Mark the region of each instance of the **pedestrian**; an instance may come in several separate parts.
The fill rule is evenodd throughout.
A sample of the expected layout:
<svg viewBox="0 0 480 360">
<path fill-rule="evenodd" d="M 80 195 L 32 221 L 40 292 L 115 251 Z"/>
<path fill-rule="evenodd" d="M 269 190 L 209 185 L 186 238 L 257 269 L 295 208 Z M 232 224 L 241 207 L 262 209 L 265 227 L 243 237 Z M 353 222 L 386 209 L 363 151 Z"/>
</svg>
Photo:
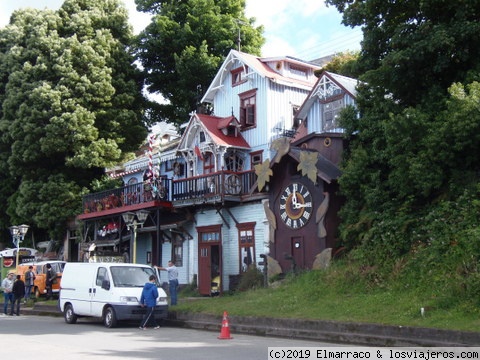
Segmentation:
<svg viewBox="0 0 480 360">
<path fill-rule="evenodd" d="M 10 315 L 15 315 L 20 316 L 20 307 L 21 301 L 25 296 L 25 284 L 20 275 L 17 275 L 12 288 L 13 298 L 13 302 L 12 302 Z M 14 311 L 16 306 L 16 312 Z"/>
<path fill-rule="evenodd" d="M 156 278 L 153 274 L 149 278 L 149 282 L 145 283 L 142 292 L 140 302 L 141 307 L 145 307 L 148 309 L 144 315 L 141 323 L 139 329 L 146 330 L 148 323 L 151 323 L 155 329 L 159 329 L 159 326 L 155 318 L 155 314 L 154 314 L 158 296 L 158 291 L 156 283 Z"/>
<path fill-rule="evenodd" d="M 46 266 L 47 270 L 46 275 L 46 288 L 47 292 L 46 295 L 46 299 L 49 300 L 54 297 L 53 296 L 53 286 L 56 282 L 57 275 L 55 271 L 52 267 L 50 263 L 47 263 Z"/>
<path fill-rule="evenodd" d="M 34 286 L 34 282 L 36 278 L 35 274 L 33 270 L 33 266 L 31 264 L 28 269 L 25 273 L 25 303 L 29 300 L 31 295 L 32 289 Z"/>
<path fill-rule="evenodd" d="M 177 305 L 177 289 L 179 284 L 178 279 L 178 270 L 174 263 L 170 260 L 167 267 L 156 266 L 157 269 L 167 271 L 168 275 L 169 287 L 170 296 L 171 300 L 171 305 Z"/>
<path fill-rule="evenodd" d="M 15 273 L 11 272 L 3 279 L 1 286 L 2 289 L 4 293 L 4 314 L 7 315 L 7 311 L 8 309 L 9 303 L 13 303 L 13 295 L 12 291 L 14 280 L 13 282 L 14 276 L 13 278 L 14 274 Z"/>
</svg>

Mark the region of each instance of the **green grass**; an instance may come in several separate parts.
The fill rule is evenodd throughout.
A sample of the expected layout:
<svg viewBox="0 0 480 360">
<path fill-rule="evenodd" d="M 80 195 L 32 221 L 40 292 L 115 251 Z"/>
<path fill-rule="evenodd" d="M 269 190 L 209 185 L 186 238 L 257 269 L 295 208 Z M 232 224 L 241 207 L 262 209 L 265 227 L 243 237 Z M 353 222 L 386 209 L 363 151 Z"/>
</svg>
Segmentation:
<svg viewBox="0 0 480 360">
<path fill-rule="evenodd" d="M 354 276 L 348 268 L 339 268 L 325 271 L 311 271 L 295 276 L 290 276 L 279 284 L 272 285 L 268 288 L 263 288 L 223 295 L 212 298 L 198 298 L 181 301 L 176 310 L 222 315 L 225 310 L 229 315 L 330 320 L 346 322 L 358 322 L 471 331 L 480 331 L 480 312 L 477 307 L 467 302 L 455 301 L 447 294 L 443 299 L 437 288 L 420 288 L 405 286 L 403 281 L 387 285 L 373 285 L 360 276 Z M 421 307 L 425 307 L 425 315 L 421 315 Z"/>
</svg>

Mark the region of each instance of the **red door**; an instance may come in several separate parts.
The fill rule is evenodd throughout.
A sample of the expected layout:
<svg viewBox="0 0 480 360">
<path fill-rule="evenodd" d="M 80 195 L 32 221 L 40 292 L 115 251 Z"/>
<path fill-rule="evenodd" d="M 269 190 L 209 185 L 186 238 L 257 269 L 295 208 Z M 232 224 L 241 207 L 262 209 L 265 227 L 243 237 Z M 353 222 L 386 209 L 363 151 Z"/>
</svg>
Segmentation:
<svg viewBox="0 0 480 360">
<path fill-rule="evenodd" d="M 216 292 L 221 291 L 221 268 L 220 245 L 217 243 L 204 243 L 199 245 L 199 279 L 198 283 L 199 293 L 202 295 L 212 295 L 212 287 L 215 287 Z M 215 284 L 211 283 L 215 278 Z"/>
<path fill-rule="evenodd" d="M 198 267 L 199 265 L 198 287 L 200 295 L 210 295 L 211 281 L 211 273 L 210 269 L 211 259 L 211 247 L 209 243 L 205 244 L 199 244 L 199 260 Z"/>
<path fill-rule="evenodd" d="M 199 293 L 203 295 L 212 295 L 212 279 L 219 277 L 221 280 L 221 229 L 220 225 L 214 225 L 212 226 L 201 227 L 197 228 L 198 232 L 199 245 L 198 248 L 198 285 Z"/>
</svg>

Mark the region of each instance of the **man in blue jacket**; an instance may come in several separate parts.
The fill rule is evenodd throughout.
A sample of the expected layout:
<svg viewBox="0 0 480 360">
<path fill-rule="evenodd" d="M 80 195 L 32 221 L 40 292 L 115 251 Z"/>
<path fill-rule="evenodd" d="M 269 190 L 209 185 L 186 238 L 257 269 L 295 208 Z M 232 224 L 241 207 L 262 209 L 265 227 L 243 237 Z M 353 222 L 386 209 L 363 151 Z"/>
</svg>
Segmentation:
<svg viewBox="0 0 480 360">
<path fill-rule="evenodd" d="M 159 329 L 160 327 L 157 323 L 154 314 L 158 296 L 158 290 L 156 284 L 156 278 L 153 274 L 149 277 L 149 281 L 145 284 L 141 294 L 140 305 L 147 308 L 147 310 L 144 316 L 140 325 L 139 329 L 146 330 L 146 326 L 149 322 L 153 323 L 154 329 Z"/>
</svg>

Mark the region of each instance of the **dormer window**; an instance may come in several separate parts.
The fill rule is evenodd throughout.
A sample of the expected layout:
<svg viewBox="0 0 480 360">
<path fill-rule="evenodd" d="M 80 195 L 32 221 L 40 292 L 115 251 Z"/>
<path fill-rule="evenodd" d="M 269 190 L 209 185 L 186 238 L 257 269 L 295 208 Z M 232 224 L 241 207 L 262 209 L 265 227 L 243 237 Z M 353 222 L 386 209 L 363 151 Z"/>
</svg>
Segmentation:
<svg viewBox="0 0 480 360">
<path fill-rule="evenodd" d="M 199 135 L 199 139 L 200 143 L 202 143 L 206 141 L 205 133 L 202 131 L 200 131 Z"/>
<path fill-rule="evenodd" d="M 231 71 L 232 79 L 232 86 L 236 86 L 247 81 L 246 76 L 248 69 L 248 67 L 246 66 L 242 66 Z"/>
<path fill-rule="evenodd" d="M 236 126 L 228 126 L 226 129 L 227 133 L 226 134 L 227 136 L 236 137 L 237 135 Z"/>
<path fill-rule="evenodd" d="M 289 66 L 291 74 L 296 78 L 305 79 L 309 78 L 308 77 L 308 69 L 304 67 L 293 64 L 290 64 Z"/>
</svg>

